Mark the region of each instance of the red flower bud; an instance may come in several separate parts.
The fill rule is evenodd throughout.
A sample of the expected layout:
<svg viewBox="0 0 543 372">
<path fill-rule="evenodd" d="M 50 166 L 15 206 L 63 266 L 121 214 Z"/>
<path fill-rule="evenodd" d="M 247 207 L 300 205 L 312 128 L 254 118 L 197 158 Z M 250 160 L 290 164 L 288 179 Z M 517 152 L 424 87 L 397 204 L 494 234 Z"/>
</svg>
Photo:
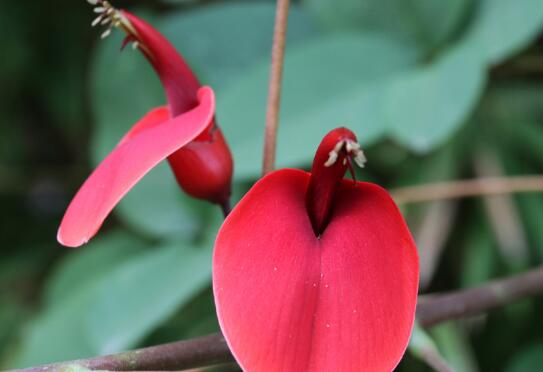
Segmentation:
<svg viewBox="0 0 543 372">
<path fill-rule="evenodd" d="M 296 169 L 286 169 L 272 172 L 256 183 L 229 215 L 219 232 L 215 245 L 213 264 L 213 286 L 219 323 L 229 346 L 239 364 L 247 371 L 343 371 L 391 371 L 399 362 L 407 346 L 414 320 L 418 286 L 418 261 L 416 247 L 400 212 L 387 192 L 375 184 L 342 180 L 351 160 L 362 165 L 365 159 L 353 133 L 342 127 L 329 133 L 323 140 L 316 154 L 311 174 Z"/>
<path fill-rule="evenodd" d="M 220 205 L 226 208 L 230 196 L 231 186 L 231 178 L 233 170 L 233 163 L 231 153 L 221 131 L 218 127 L 214 127 L 215 129 L 208 132 L 209 139 L 200 139 L 191 142 L 177 151 L 167 158 L 179 184 L 185 192 L 194 197 L 211 201 Z"/>
</svg>

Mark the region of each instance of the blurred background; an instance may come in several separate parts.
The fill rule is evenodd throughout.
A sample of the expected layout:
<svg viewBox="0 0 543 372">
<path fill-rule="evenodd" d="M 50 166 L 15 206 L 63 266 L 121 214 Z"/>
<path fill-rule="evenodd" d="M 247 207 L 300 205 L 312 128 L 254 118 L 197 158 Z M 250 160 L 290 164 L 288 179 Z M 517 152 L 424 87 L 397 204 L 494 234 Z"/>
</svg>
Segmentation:
<svg viewBox="0 0 543 372">
<path fill-rule="evenodd" d="M 119 31 L 101 42 L 100 31 L 89 27 L 94 15 L 85 0 L 0 1 L 0 368 L 21 367 L 115 352 L 218 331 L 210 285 L 212 244 L 222 218 L 219 209 L 182 195 L 165 163 L 154 170 L 122 201 L 93 242 L 78 250 L 63 248 L 56 243 L 56 230 L 67 204 L 89 173 L 139 117 L 166 100 L 157 78 L 138 51 L 120 51 L 122 36 Z M 277 166 L 308 168 L 319 140 L 332 128 L 345 124 L 355 131 L 365 147 L 369 165 L 357 176 L 391 188 L 467 178 L 541 173 L 543 157 L 543 7 L 540 0 L 294 0 L 290 14 Z M 235 156 L 235 199 L 239 199 L 260 174 L 263 133 L 274 11 L 274 1 L 180 0 L 118 1 L 113 5 L 126 8 L 149 20 L 173 42 L 204 82 L 216 89 L 219 121 Z M 402 205 L 421 254 L 421 285 L 423 293 L 471 287 L 539 265 L 543 259 L 543 194 L 531 193 Z M 543 297 L 537 296 L 468 320 L 443 323 L 422 334 L 457 371 L 537 371 L 543 364 Z M 398 371 L 430 371 L 414 345 L 401 363 Z"/>
</svg>

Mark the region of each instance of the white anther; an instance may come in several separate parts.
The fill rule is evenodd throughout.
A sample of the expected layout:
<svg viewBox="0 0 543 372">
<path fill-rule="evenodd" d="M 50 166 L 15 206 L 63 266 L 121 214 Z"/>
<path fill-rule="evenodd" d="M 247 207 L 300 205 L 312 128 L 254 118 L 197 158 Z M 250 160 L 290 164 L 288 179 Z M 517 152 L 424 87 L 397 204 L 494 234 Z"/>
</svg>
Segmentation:
<svg viewBox="0 0 543 372">
<path fill-rule="evenodd" d="M 89 4 L 94 6 L 98 4 L 99 1 L 97 0 L 87 0 L 87 1 Z"/>
<path fill-rule="evenodd" d="M 103 27 L 103 25 L 106 25 L 111 22 L 111 19 L 110 18 L 106 18 L 100 23 Z"/>
<path fill-rule="evenodd" d="M 140 42 L 136 41 L 132 43 L 132 49 L 134 50 L 138 49 L 139 45 L 139 43 Z"/>
<path fill-rule="evenodd" d="M 103 13 L 107 11 L 107 9 L 103 7 L 96 7 L 92 10 L 96 13 Z"/>
<path fill-rule="evenodd" d="M 346 141 L 342 140 L 338 142 L 335 146 L 333 151 L 336 151 L 334 152 L 339 153 L 341 150 L 345 142 Z"/>
<path fill-rule="evenodd" d="M 105 39 L 107 37 L 111 34 L 111 28 L 109 28 L 101 34 L 101 39 Z"/>
<path fill-rule="evenodd" d="M 329 167 L 333 165 L 337 160 L 340 152 L 345 142 L 346 141 L 342 140 L 335 145 L 333 150 L 329 152 L 329 157 L 325 163 L 325 167 Z"/>
<path fill-rule="evenodd" d="M 103 19 L 104 15 L 102 14 L 100 15 L 96 18 L 95 18 L 91 24 L 92 27 L 94 27 L 98 25 L 99 23 L 103 21 Z M 108 19 L 107 17 L 106 20 Z"/>
<path fill-rule="evenodd" d="M 367 162 L 367 157 L 366 159 L 365 155 L 361 149 L 359 149 L 353 153 L 355 154 L 354 159 L 355 163 L 361 168 L 363 168 L 364 167 L 366 162 Z"/>
<path fill-rule="evenodd" d="M 338 153 L 333 150 L 329 153 L 329 157 L 325 163 L 324 165 L 325 167 L 329 167 L 333 165 L 337 160 L 338 156 Z"/>
<path fill-rule="evenodd" d="M 347 140 L 346 143 L 346 148 L 347 152 L 350 152 L 360 150 L 360 145 L 358 142 L 350 141 L 352 140 Z"/>
</svg>

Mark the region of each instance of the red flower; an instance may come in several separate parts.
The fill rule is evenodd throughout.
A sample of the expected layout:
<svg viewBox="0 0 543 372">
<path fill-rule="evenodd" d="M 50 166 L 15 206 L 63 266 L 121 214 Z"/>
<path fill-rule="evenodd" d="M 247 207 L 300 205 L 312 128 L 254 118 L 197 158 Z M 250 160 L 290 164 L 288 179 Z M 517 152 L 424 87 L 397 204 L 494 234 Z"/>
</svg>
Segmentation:
<svg viewBox="0 0 543 372">
<path fill-rule="evenodd" d="M 106 37 L 114 26 L 123 29 L 127 35 L 122 47 L 130 43 L 141 51 L 151 64 L 158 75 L 164 87 L 169 105 L 153 110 L 132 127 L 119 144 L 104 160 L 85 182 L 72 201 L 66 212 L 56 237 L 61 244 L 74 247 L 85 243 L 94 235 L 110 212 L 123 196 L 151 169 L 162 160 L 167 158 L 178 183 L 185 192 L 192 196 L 219 204 L 226 211 L 228 207 L 233 166 L 231 154 L 220 129 L 214 121 L 215 106 L 213 91 L 208 87 L 202 87 L 184 60 L 161 34 L 144 21 L 125 11 L 115 9 L 105 0 L 89 0 L 99 15 L 92 25 L 102 24 L 110 26 L 101 36 Z"/>
<path fill-rule="evenodd" d="M 343 180 L 344 173 L 354 160 L 361 165 L 365 159 L 353 133 L 344 127 L 332 131 L 324 138 L 317 151 L 311 173 L 293 169 L 284 169 L 271 173 L 255 184 L 226 219 L 217 237 L 213 263 L 213 286 L 219 322 L 229 346 L 242 368 L 249 371 L 390 371 L 398 364 L 407 346 L 414 320 L 418 286 L 418 261 L 416 247 L 400 212 L 387 192 L 375 184 Z"/>
</svg>

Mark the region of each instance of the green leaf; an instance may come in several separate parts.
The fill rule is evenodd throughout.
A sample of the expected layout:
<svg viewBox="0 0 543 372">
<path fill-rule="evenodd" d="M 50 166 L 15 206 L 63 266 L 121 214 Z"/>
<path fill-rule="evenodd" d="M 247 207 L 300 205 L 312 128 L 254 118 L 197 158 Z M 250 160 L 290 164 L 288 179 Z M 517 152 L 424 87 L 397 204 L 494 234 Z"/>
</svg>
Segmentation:
<svg viewBox="0 0 543 372">
<path fill-rule="evenodd" d="M 325 25 L 333 29 L 354 29 L 363 31 L 382 32 L 392 37 L 418 45 L 424 50 L 434 48 L 448 40 L 458 27 L 473 0 L 451 0 L 444 2 L 432 0 L 368 0 L 364 1 L 356 0 L 305 0 L 305 4 L 314 16 Z"/>
<path fill-rule="evenodd" d="M 190 245 L 180 242 L 172 242 L 118 263 L 115 267 L 98 275 L 92 281 L 88 280 L 70 295 L 51 304 L 30 324 L 20 350 L 14 362 L 14 367 L 19 367 L 42 364 L 60 360 L 80 358 L 119 351 L 136 346 L 138 342 L 209 284 L 211 273 L 212 235 L 214 236 L 218 228 L 218 212 L 209 222 L 210 228 L 201 243 Z M 72 278 L 74 273 L 63 273 L 60 278 Z M 64 288 L 65 279 L 59 280 L 61 284 L 57 284 L 57 288 Z M 58 289 L 52 290 L 48 293 L 57 293 Z"/>
<path fill-rule="evenodd" d="M 425 362 L 431 363 L 435 366 L 438 365 L 441 367 L 448 367 L 447 361 L 441 356 L 436 344 L 430 335 L 415 321 L 412 334 L 409 343 L 408 348 L 412 355 Z"/>
<path fill-rule="evenodd" d="M 144 251 L 145 243 L 124 232 L 117 231 L 98 236 L 83 248 L 74 250 L 67 250 L 63 259 L 55 269 L 45 286 L 44 295 L 46 303 L 50 306 L 60 303 L 82 291 L 86 287 L 99 280 L 103 276 L 116 269 L 119 265 Z"/>
<path fill-rule="evenodd" d="M 212 86 L 216 90 L 234 82 L 258 61 L 265 61 L 269 63 L 275 13 L 275 4 L 271 2 L 234 2 L 201 7 L 194 11 L 174 14 L 166 17 L 157 22 L 158 27 L 190 63 L 204 84 Z M 318 31 L 314 24 L 305 12 L 293 3 L 289 10 L 288 45 L 295 45 L 317 35 Z"/>
<path fill-rule="evenodd" d="M 482 92 L 485 81 L 484 72 L 480 63 L 467 49 L 458 48 L 449 52 L 430 65 L 401 76 L 391 82 L 385 90 L 383 100 L 386 116 L 383 125 L 387 126 L 392 137 L 411 148 L 420 152 L 427 152 L 443 142 L 465 121 L 477 102 Z"/>
<path fill-rule="evenodd" d="M 491 65 L 498 63 L 523 48 L 535 38 L 543 27 L 543 8 L 539 0 L 482 0 L 476 14 L 473 26 L 468 32 L 464 42 L 466 46 L 474 55 L 478 55 L 482 60 Z"/>
<path fill-rule="evenodd" d="M 288 48 L 284 70 L 282 106 L 277 155 L 278 167 L 293 166 L 309 162 L 315 148 L 326 133 L 338 125 L 347 125 L 355 129 L 364 143 L 380 137 L 385 129 L 377 119 L 381 113 L 374 94 L 376 83 L 413 65 L 416 55 L 413 50 L 379 35 L 362 35 L 346 33 L 339 33 L 311 41 L 304 44 Z M 256 124 L 264 122 L 269 68 L 267 61 L 250 70 L 234 84 L 218 92 L 218 115 L 222 118 L 222 124 L 229 136 L 234 154 L 237 177 L 244 178 L 258 175 L 261 163 L 254 160 L 260 158 L 263 141 L 263 126 Z"/>
<path fill-rule="evenodd" d="M 461 286 L 467 288 L 482 284 L 494 277 L 496 273 L 497 263 L 496 257 L 497 249 L 492 234 L 489 227 L 484 219 L 480 203 L 478 203 L 476 211 L 471 213 L 472 217 L 468 219 L 467 230 L 460 245 L 463 247 L 460 277 Z"/>
<path fill-rule="evenodd" d="M 446 322 L 438 325 L 432 328 L 430 332 L 441 353 L 455 371 L 470 372 L 477 372 L 478 369 L 474 352 L 470 344 L 467 336 L 462 328 L 453 322 Z"/>
<path fill-rule="evenodd" d="M 94 350 L 100 354 L 107 354 L 136 346 L 138 341 L 148 334 L 156 327 L 174 314 L 177 309 L 209 284 L 211 276 L 211 261 L 212 245 L 202 246 L 188 246 L 177 243 L 171 243 L 130 262 L 107 277 L 100 288 L 94 293 L 93 300 L 85 312 L 84 329 Z"/>
<path fill-rule="evenodd" d="M 530 372 L 539 370 L 543 364 L 543 343 L 537 343 L 528 346 L 523 349 L 519 352 L 515 353 L 507 365 L 505 369 L 506 372 Z"/>
</svg>

